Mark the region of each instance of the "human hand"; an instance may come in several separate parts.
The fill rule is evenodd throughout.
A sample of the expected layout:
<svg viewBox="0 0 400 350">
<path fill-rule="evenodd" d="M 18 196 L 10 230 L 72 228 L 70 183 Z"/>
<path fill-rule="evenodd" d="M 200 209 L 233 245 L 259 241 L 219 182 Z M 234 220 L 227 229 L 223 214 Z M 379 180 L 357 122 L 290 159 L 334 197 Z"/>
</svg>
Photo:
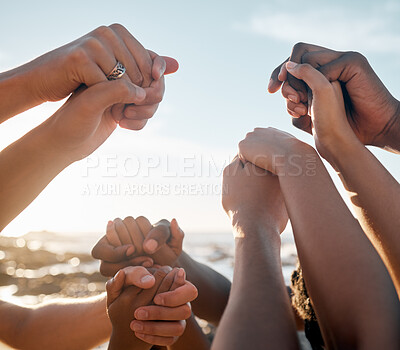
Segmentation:
<svg viewBox="0 0 400 350">
<path fill-rule="evenodd" d="M 170 272 L 165 278 L 160 286 L 154 299 L 154 305 L 140 307 L 134 312 L 135 319 L 130 326 L 138 338 L 152 344 L 160 344 L 166 339 L 158 339 L 158 337 L 173 336 L 169 341 L 174 342 L 183 334 L 186 325 L 185 321 L 192 315 L 190 302 L 197 298 L 198 292 L 195 286 L 186 280 L 185 270 L 174 268 L 175 276 Z"/>
<path fill-rule="evenodd" d="M 322 73 L 330 82 L 338 80 L 342 84 L 346 114 L 349 123 L 356 135 L 363 144 L 395 148 L 393 139 L 399 137 L 393 133 L 399 130 L 400 116 L 400 103 L 389 92 L 373 70 L 364 56 L 355 52 L 340 52 L 313 45 L 303 43 L 299 43 L 294 46 L 289 60 L 296 63 L 308 63 Z M 306 85 L 287 72 L 284 64 L 280 64 L 272 73 L 268 89 L 272 93 L 276 92 L 283 83 L 282 93 L 286 100 L 288 112 L 293 117 L 292 121 L 295 126 L 311 134 L 311 118 L 308 114 L 308 97 Z"/>
<path fill-rule="evenodd" d="M 348 146 L 352 141 L 358 143 L 360 142 L 352 130 L 346 117 L 346 113 L 341 86 L 338 81 L 329 82 L 327 78 L 321 73 L 308 64 L 297 64 L 293 62 L 286 62 L 286 70 L 295 77 L 303 81 L 308 85 L 312 92 L 312 96 L 309 100 L 309 105 L 311 121 L 311 127 L 317 149 L 321 156 L 334 165 L 336 157 L 340 157 L 343 151 L 343 147 Z"/>
<path fill-rule="evenodd" d="M 284 201 L 280 189 L 278 177 L 271 174 L 249 162 L 242 162 L 237 156 L 231 164 L 224 169 L 222 203 L 224 209 L 232 221 L 232 226 L 240 226 L 249 223 L 262 227 L 266 225 L 275 229 L 281 233 L 287 225 L 288 217 Z M 239 229 L 238 234 L 241 234 Z"/>
<path fill-rule="evenodd" d="M 151 310 L 151 317 L 146 321 L 132 321 L 135 310 L 137 306 L 151 305 L 155 295 L 173 290 L 185 284 L 184 272 L 180 274 L 180 270 L 166 267 L 160 267 L 152 270 L 154 277 L 146 270 L 146 275 L 142 270 L 138 271 L 137 269 L 145 269 L 141 267 L 129 267 L 122 270 L 111 280 L 107 284 L 107 302 L 109 315 L 113 325 L 113 332 L 110 341 L 110 349 L 128 348 L 141 349 L 146 349 L 149 347 L 144 342 L 157 345 L 172 345 L 184 331 L 186 316 L 191 313 L 189 305 L 177 307 L 162 308 L 158 306 L 153 305 Z M 142 313 L 149 314 L 147 310 L 143 308 Z M 142 290 L 136 287 L 131 286 L 139 286 L 148 290 Z M 153 318 L 156 313 L 159 315 L 155 318 Z"/>
<path fill-rule="evenodd" d="M 239 157 L 243 160 L 249 161 L 259 167 L 279 176 L 283 176 L 287 175 L 288 169 L 288 165 L 296 165 L 296 161 L 299 156 L 306 156 L 311 147 L 297 139 L 293 135 L 277 129 L 269 127 L 270 128 L 255 128 L 254 131 L 247 134 L 244 140 L 239 143 Z"/>
<path fill-rule="evenodd" d="M 58 156 L 60 154 L 70 162 L 82 159 L 90 154 L 96 149 L 108 138 L 118 125 L 114 113 L 113 106 L 119 103 L 126 104 L 135 103 L 139 103 L 146 98 L 146 94 L 144 90 L 124 80 L 119 80 L 103 82 L 73 94 L 55 114 L 44 122 L 41 126 L 45 131 L 48 149 L 56 151 Z"/>
<path fill-rule="evenodd" d="M 112 276 L 121 268 L 135 264 L 143 264 L 147 267 L 150 262 L 155 262 L 156 264 L 174 266 L 182 251 L 182 244 L 184 236 L 183 232 L 179 227 L 177 222 L 174 218 L 170 223 L 166 220 L 162 220 L 152 226 L 147 218 L 139 216 L 136 220 L 132 217 L 128 217 L 123 220 L 118 218 L 107 223 L 106 234 L 95 246 L 92 251 L 93 257 L 101 260 L 100 271 L 104 276 Z"/>
</svg>

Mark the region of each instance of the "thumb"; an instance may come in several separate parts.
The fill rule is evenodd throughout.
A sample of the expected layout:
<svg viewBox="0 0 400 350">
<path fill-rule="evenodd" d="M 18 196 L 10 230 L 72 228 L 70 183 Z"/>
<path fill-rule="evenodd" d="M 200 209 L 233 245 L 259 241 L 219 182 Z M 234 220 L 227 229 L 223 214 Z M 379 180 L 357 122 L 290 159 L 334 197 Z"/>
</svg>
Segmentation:
<svg viewBox="0 0 400 350">
<path fill-rule="evenodd" d="M 155 280 L 154 276 L 145 268 L 141 266 L 130 266 L 123 269 L 125 276 L 125 280 L 124 287 L 131 286 L 136 286 L 140 288 L 148 289 L 154 286 Z"/>
<path fill-rule="evenodd" d="M 103 112 L 104 110 L 113 105 L 121 103 L 124 104 L 140 103 L 145 99 L 146 93 L 144 89 L 131 83 L 124 79 L 120 79 L 112 81 L 105 81 L 92 86 L 86 90 L 80 95 L 80 99 L 85 104 L 85 108 L 88 109 L 92 108 L 94 110 L 88 110 L 96 113 Z"/>
<path fill-rule="evenodd" d="M 107 281 L 106 285 L 107 297 L 107 307 L 111 305 L 114 301 L 114 300 L 118 298 L 122 291 L 122 289 L 124 285 L 125 275 L 123 270 L 119 270 L 113 278 L 108 281 Z"/>
<path fill-rule="evenodd" d="M 310 88 L 313 92 L 313 94 L 317 93 L 324 88 L 331 87 L 330 83 L 323 74 L 308 64 L 299 64 L 290 61 L 286 63 L 286 67 L 287 71 L 295 77 L 299 79 L 304 81 Z"/>
<path fill-rule="evenodd" d="M 179 227 L 177 220 L 175 218 L 171 220 L 171 237 L 170 241 L 172 246 L 177 247 L 182 247 L 182 243 L 184 238 L 184 234 L 183 230 Z"/>
</svg>

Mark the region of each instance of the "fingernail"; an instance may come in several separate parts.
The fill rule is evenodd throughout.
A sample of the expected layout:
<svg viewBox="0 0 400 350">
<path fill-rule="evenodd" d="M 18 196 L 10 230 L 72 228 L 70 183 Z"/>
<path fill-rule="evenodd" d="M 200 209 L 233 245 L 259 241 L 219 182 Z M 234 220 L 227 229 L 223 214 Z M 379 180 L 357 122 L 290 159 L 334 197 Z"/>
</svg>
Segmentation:
<svg viewBox="0 0 400 350">
<path fill-rule="evenodd" d="M 163 75 L 165 71 L 165 66 L 164 66 L 160 68 L 159 73 L 159 74 L 160 79 Z"/>
<path fill-rule="evenodd" d="M 131 246 L 127 249 L 126 254 L 126 256 L 130 256 L 131 255 L 135 252 L 135 248 L 132 246 Z"/>
<path fill-rule="evenodd" d="M 145 245 L 147 249 L 150 253 L 154 252 L 157 248 L 158 244 L 154 239 L 151 239 L 147 241 Z"/>
<path fill-rule="evenodd" d="M 147 283 L 154 280 L 154 276 L 152 275 L 145 275 L 145 276 L 141 278 L 141 282 L 143 283 Z"/>
<path fill-rule="evenodd" d="M 272 77 L 269 81 L 268 86 L 268 90 L 270 90 L 273 84 L 273 80 Z"/>
<path fill-rule="evenodd" d="M 142 331 L 143 329 L 143 325 L 139 322 L 135 322 L 135 321 L 131 323 L 131 329 L 136 332 L 137 331 Z"/>
<path fill-rule="evenodd" d="M 148 312 L 144 310 L 139 310 L 138 312 L 137 310 L 135 317 L 138 319 L 144 320 L 148 318 Z"/>
<path fill-rule="evenodd" d="M 177 274 L 178 274 L 178 277 L 183 278 L 185 274 L 185 271 L 181 268 L 180 268 Z"/>
<path fill-rule="evenodd" d="M 107 226 L 108 227 L 110 227 L 113 223 L 113 221 L 108 221 Z"/>
<path fill-rule="evenodd" d="M 296 103 L 297 103 L 297 97 L 294 95 L 288 95 L 288 99 L 293 102 Z"/>
<path fill-rule="evenodd" d="M 305 115 L 307 113 L 306 108 L 302 107 L 296 107 L 295 106 L 294 111 L 300 115 Z"/>
<path fill-rule="evenodd" d="M 294 69 L 297 65 L 297 63 L 290 61 L 286 63 L 286 67 L 289 71 L 290 70 Z"/>
</svg>

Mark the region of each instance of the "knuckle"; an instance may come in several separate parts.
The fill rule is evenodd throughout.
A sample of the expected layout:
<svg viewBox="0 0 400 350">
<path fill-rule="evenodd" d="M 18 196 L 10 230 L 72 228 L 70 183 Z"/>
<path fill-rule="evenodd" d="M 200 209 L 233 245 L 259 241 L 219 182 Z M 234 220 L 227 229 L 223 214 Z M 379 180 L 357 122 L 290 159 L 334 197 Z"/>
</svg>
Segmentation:
<svg viewBox="0 0 400 350">
<path fill-rule="evenodd" d="M 352 52 L 348 52 L 345 54 L 349 59 L 350 61 L 355 62 L 360 65 L 366 65 L 368 64 L 368 60 L 367 59 L 364 55 L 360 53 L 355 51 L 350 51 Z"/>
<path fill-rule="evenodd" d="M 124 30 L 125 32 L 126 28 L 124 26 L 119 23 L 114 23 L 110 25 L 109 28 L 113 30 L 120 31 Z"/>
<path fill-rule="evenodd" d="M 93 35 L 97 37 L 103 37 L 107 36 L 110 30 L 110 28 L 104 25 L 100 26 L 93 31 Z"/>
<path fill-rule="evenodd" d="M 103 45 L 100 40 L 96 37 L 88 37 L 85 42 L 85 46 L 89 49 L 96 52 L 100 51 L 103 49 Z"/>
<path fill-rule="evenodd" d="M 82 47 L 78 47 L 70 53 L 69 57 L 69 61 L 74 65 L 83 65 L 87 64 L 90 60 L 87 51 Z"/>
<path fill-rule="evenodd" d="M 139 85 L 137 86 L 142 86 L 144 81 L 144 80 L 143 76 L 140 71 L 136 69 L 134 72 L 130 72 L 129 75 L 129 76 L 134 84 Z"/>
<path fill-rule="evenodd" d="M 305 46 L 309 45 L 303 42 L 300 42 L 296 43 L 293 47 L 292 51 L 293 53 L 295 52 L 302 51 L 307 47 Z"/>
</svg>

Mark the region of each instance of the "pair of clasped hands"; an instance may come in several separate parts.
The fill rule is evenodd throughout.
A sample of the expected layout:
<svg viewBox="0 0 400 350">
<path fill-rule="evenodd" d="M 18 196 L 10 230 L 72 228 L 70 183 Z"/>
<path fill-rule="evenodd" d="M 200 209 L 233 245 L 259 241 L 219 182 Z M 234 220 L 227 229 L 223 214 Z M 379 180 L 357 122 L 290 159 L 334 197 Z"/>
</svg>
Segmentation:
<svg viewBox="0 0 400 350">
<path fill-rule="evenodd" d="M 268 87 L 270 94 L 280 90 L 286 102 L 287 110 L 294 126 L 313 135 L 317 152 L 337 170 L 341 157 L 356 147 L 371 145 L 400 153 L 396 135 L 400 118 L 400 103 L 390 93 L 373 70 L 364 56 L 355 52 L 341 52 L 309 44 L 299 43 L 294 46 L 290 57 L 273 71 Z M 312 153 L 309 146 L 288 133 L 272 128 L 257 128 L 252 132 L 248 133 L 245 139 L 240 142 L 238 156 L 234 162 L 249 162 L 275 175 L 286 175 L 288 159 L 293 155 L 302 156 Z"/>
<path fill-rule="evenodd" d="M 105 236 L 101 238 L 92 251 L 93 257 L 101 260 L 100 271 L 106 277 L 114 276 L 106 284 L 108 313 L 113 326 L 110 344 L 114 348 L 119 348 L 117 344 L 131 344 L 134 349 L 146 348 L 150 344 L 167 346 L 173 344 L 183 333 L 185 329 L 185 320 L 192 316 L 190 302 L 197 297 L 197 288 L 185 279 L 185 272 L 182 268 L 172 267 L 177 265 L 177 260 L 182 252 L 182 245 L 184 234 L 175 219 L 170 222 L 162 220 L 153 226 L 146 217 L 128 217 L 123 220 L 118 218 L 108 222 Z"/>
</svg>

